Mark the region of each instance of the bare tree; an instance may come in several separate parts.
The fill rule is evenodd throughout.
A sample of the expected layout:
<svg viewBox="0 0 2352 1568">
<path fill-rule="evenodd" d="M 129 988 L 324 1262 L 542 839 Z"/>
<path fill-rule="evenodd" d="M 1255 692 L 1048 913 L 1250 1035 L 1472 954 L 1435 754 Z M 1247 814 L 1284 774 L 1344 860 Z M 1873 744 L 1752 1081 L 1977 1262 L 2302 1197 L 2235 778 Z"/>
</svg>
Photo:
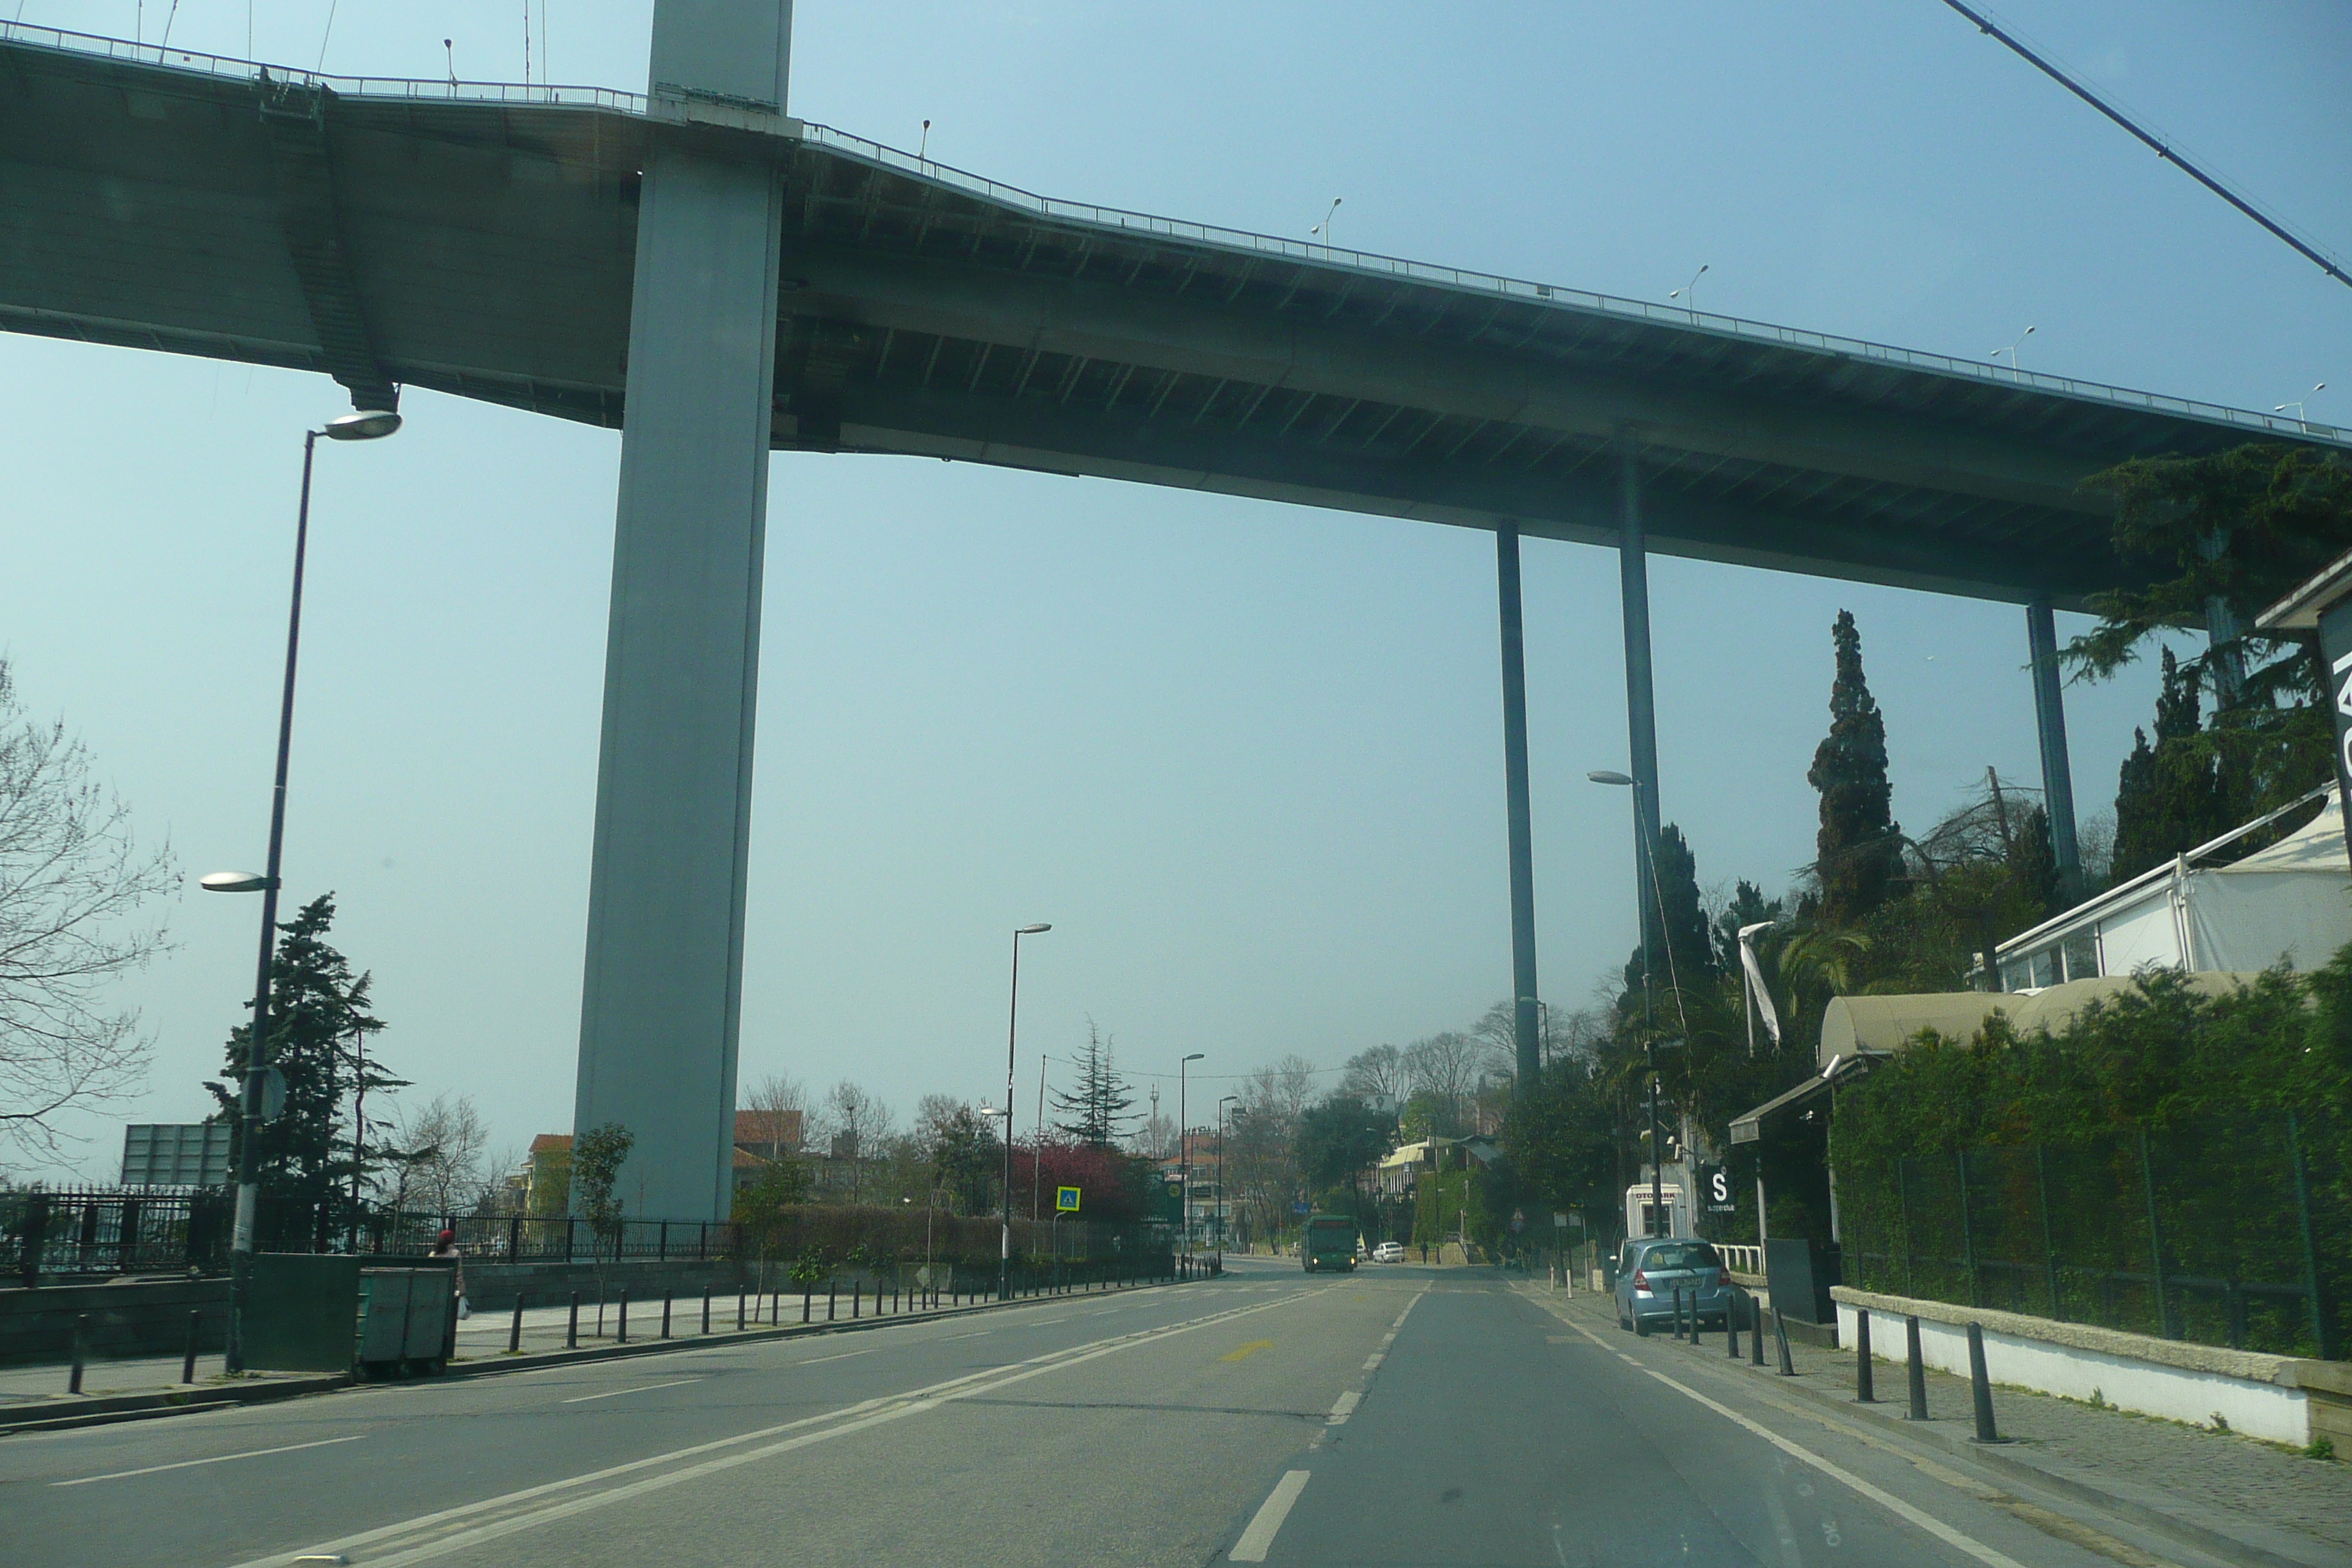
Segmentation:
<svg viewBox="0 0 2352 1568">
<path fill-rule="evenodd" d="M 16 698 L 8 664 L 0 658 L 0 1150 L 48 1154 L 59 1146 L 56 1118 L 133 1094 L 144 1081 L 151 1042 L 139 1031 L 136 1010 L 107 1011 L 105 988 L 167 948 L 163 924 L 141 921 L 140 908 L 176 881 L 169 845 L 143 853 L 132 840 L 128 805 L 91 779 L 90 755 L 58 722 L 29 719 Z"/>
<path fill-rule="evenodd" d="M 764 1157 L 780 1158 L 796 1156 L 805 1144 L 810 1119 L 807 1094 L 802 1081 L 786 1074 L 770 1074 L 752 1086 L 744 1098 L 744 1109 L 753 1113 L 759 1129 L 752 1142 L 768 1146 Z"/>
<path fill-rule="evenodd" d="M 863 1156 L 880 1154 L 883 1142 L 892 1129 L 894 1116 L 890 1108 L 856 1082 L 845 1079 L 837 1083 L 826 1095 L 824 1121 L 831 1142 L 831 1150 L 835 1158 L 846 1157 L 850 1163 L 852 1204 L 858 1202 L 860 1164 Z"/>
<path fill-rule="evenodd" d="M 1457 1121 L 1462 1119 L 1465 1100 L 1474 1085 L 1486 1048 L 1472 1036 L 1457 1031 L 1446 1031 L 1417 1040 L 1402 1053 L 1413 1094 L 1430 1093 L 1449 1107 Z"/>
<path fill-rule="evenodd" d="M 1401 1104 L 1410 1091 L 1408 1078 L 1399 1049 L 1392 1044 L 1381 1044 L 1367 1049 L 1348 1059 L 1340 1084 L 1341 1091 L 1368 1100 L 1383 1100 L 1392 1105 Z"/>
<path fill-rule="evenodd" d="M 470 1097 L 443 1092 L 421 1108 L 403 1115 L 401 1136 L 405 1153 L 404 1199 L 430 1214 L 449 1215 L 472 1207 L 481 1190 L 489 1129 Z"/>
</svg>

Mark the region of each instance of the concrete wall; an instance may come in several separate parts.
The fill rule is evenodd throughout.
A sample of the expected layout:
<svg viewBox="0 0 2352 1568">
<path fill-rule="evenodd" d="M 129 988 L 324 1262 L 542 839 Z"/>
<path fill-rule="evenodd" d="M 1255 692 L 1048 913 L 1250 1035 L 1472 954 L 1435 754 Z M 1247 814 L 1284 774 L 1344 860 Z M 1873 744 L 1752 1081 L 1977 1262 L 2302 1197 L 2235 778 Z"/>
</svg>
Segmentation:
<svg viewBox="0 0 2352 1568">
<path fill-rule="evenodd" d="M 2352 1365 L 2243 1352 L 1922 1300 L 1897 1298 L 1840 1288 L 1835 1289 L 1841 1342 L 1853 1343 L 1858 1309 L 1872 1313 L 1874 1350 L 1882 1360 L 1899 1361 L 1905 1354 L 1904 1319 L 1915 1315 L 1921 1321 L 1922 1356 L 1927 1365 L 1965 1378 L 1969 1373 L 1965 1327 L 1973 1321 L 1982 1326 L 1988 1373 L 1993 1382 L 2085 1401 L 2095 1397 L 2125 1410 L 2208 1426 L 2219 1414 L 2233 1431 L 2300 1447 L 2325 1434 L 2342 1446 L 2352 1430 Z"/>
<path fill-rule="evenodd" d="M 178 1355 L 184 1351 L 190 1311 L 199 1312 L 199 1352 L 210 1356 L 223 1351 L 228 1287 L 225 1279 L 211 1279 L 0 1289 L 0 1365 L 58 1363 L 68 1361 L 77 1317 L 89 1314 L 89 1355 L 94 1361 Z"/>
</svg>

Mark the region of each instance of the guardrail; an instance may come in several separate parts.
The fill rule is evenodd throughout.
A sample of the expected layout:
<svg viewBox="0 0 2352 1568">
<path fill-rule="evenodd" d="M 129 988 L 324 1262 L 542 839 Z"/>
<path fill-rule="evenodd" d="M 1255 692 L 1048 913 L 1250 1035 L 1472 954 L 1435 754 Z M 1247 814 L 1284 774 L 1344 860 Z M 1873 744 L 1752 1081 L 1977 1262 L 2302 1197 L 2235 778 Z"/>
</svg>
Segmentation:
<svg viewBox="0 0 2352 1568">
<path fill-rule="evenodd" d="M 1766 1272 L 1761 1245 L 1717 1243 L 1713 1244 L 1723 1258 L 1727 1269 L 1734 1273 L 1762 1277 Z"/>
</svg>

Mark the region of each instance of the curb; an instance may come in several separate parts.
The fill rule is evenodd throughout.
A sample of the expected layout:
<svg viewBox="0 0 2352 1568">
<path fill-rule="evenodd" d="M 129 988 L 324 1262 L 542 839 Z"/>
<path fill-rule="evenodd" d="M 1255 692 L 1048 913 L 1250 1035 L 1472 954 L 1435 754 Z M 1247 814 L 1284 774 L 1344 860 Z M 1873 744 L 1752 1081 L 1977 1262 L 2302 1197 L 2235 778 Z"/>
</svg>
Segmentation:
<svg viewBox="0 0 2352 1568">
<path fill-rule="evenodd" d="M 1916 1426 L 1879 1415 L 1797 1378 L 1782 1379 L 1767 1369 L 1775 1387 L 1811 1403 L 1885 1429 L 1885 1436 L 1936 1447 L 2015 1479 L 2100 1509 L 2245 1568 L 2346 1568 L 2352 1557 L 2326 1542 L 2269 1531 L 2275 1545 L 2231 1533 L 2185 1517 L 2159 1502 L 2116 1489 L 2116 1484 L 2089 1475 L 2061 1460 L 2032 1460 L 2006 1448 L 1979 1445 L 1958 1430 L 1940 1429 L 1937 1423 Z M 1756 1370 L 1744 1359 L 1737 1364 L 1743 1374 L 1756 1375 Z"/>
<path fill-rule="evenodd" d="M 826 1322 L 797 1323 L 543 1352 L 496 1356 L 453 1363 L 436 1375 L 409 1380 L 365 1383 L 350 1373 L 285 1379 L 263 1384 L 152 1394 L 118 1395 L 88 1401 L 59 1414 L 13 1421 L 0 1406 L 0 1436 L 107 1425 L 253 1405 L 352 1387 L 421 1387 L 563 1365 L 620 1360 L 726 1345 L 772 1342 L 793 1338 L 960 1320 L 965 1316 L 1035 1305 L 1055 1298 L 1037 1296 L 940 1310 Z M 1149 1281 L 1106 1291 L 1076 1293 L 1109 1296 L 1202 1282 L 1214 1275 L 1193 1279 Z"/>
</svg>

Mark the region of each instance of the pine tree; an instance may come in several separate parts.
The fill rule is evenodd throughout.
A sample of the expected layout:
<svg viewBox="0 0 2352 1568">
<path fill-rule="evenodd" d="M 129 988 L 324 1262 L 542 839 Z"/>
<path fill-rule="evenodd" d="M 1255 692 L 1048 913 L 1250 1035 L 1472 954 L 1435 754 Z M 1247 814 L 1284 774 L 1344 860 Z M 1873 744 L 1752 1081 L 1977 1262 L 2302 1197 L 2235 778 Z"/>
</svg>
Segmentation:
<svg viewBox="0 0 2352 1568">
<path fill-rule="evenodd" d="M 335 915 L 331 892 L 305 904 L 292 921 L 281 922 L 272 969 L 268 1062 L 286 1080 L 281 1115 L 258 1131 L 264 1244 L 292 1245 L 331 1237 L 352 1220 L 352 1129 L 346 1104 L 361 1083 L 360 1056 L 353 1043 L 385 1027 L 371 1012 L 371 974 L 353 974 L 346 958 L 324 940 Z M 251 1044 L 251 1026 L 233 1029 L 226 1047 L 226 1082 L 206 1082 L 230 1128 L 232 1169 L 240 1158 L 245 1129 L 241 1095 Z M 397 1158 L 383 1139 L 387 1129 L 370 1117 L 362 1142 L 368 1171 Z M 380 1092 L 405 1087 L 369 1052 L 364 1067 L 366 1089 Z"/>
<path fill-rule="evenodd" d="M 1817 918 L 1832 927 L 1852 926 L 1885 903 L 1900 866 L 1898 829 L 1892 817 L 1884 720 L 1869 691 L 1863 666 L 1860 636 L 1851 611 L 1840 611 L 1833 627 L 1836 671 L 1830 703 L 1832 721 L 1829 733 L 1818 748 L 1807 778 L 1821 795 L 1815 871 L 1821 887 Z"/>
<path fill-rule="evenodd" d="M 2153 746 L 2145 731 L 2136 731 L 2136 746 L 2120 767 L 2111 879 L 2118 884 L 2226 831 L 2235 816 L 2211 746 L 2200 732 L 2200 694 L 2195 676 L 2182 672 L 2169 647 L 2161 650 L 2161 685 L 2157 705 Z"/>
<path fill-rule="evenodd" d="M 1079 1065 L 1079 1082 L 1072 1092 L 1053 1091 L 1052 1098 L 1056 1114 L 1068 1119 L 1055 1121 L 1055 1129 L 1089 1149 L 1108 1149 L 1123 1138 L 1138 1116 L 1129 1112 L 1134 1096 L 1112 1067 L 1112 1042 L 1103 1037 L 1089 1019 L 1089 1037 Z"/>
</svg>

